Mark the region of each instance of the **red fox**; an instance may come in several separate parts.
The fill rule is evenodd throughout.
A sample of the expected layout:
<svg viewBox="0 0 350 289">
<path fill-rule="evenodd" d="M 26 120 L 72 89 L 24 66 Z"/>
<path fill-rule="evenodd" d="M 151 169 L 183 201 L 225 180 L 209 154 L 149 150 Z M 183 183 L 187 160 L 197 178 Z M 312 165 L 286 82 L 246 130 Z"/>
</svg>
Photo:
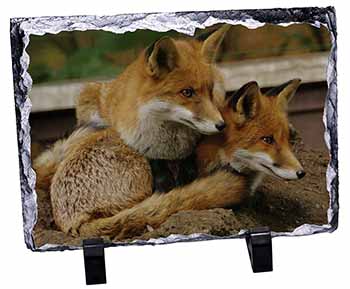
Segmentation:
<svg viewBox="0 0 350 289">
<path fill-rule="evenodd" d="M 117 133 L 123 142 L 148 159 L 176 160 L 185 158 L 193 152 L 201 134 L 212 134 L 217 133 L 224 129 L 225 125 L 218 108 L 225 98 L 225 93 L 222 76 L 214 65 L 218 50 L 223 39 L 230 26 L 226 24 L 208 36 L 204 41 L 195 39 L 175 39 L 164 37 L 157 41 L 142 52 L 136 60 L 132 63 L 114 80 L 108 83 L 90 83 L 84 88 L 78 98 L 76 108 L 77 124 L 85 127 L 74 134 L 68 142 L 60 141 L 34 161 L 34 166 L 37 176 L 37 188 L 46 192 L 50 190 L 51 181 L 60 163 L 65 157 L 67 147 L 77 139 L 88 133 L 89 129 L 109 127 Z M 153 184 L 156 189 L 173 187 Z"/>
<path fill-rule="evenodd" d="M 106 83 L 93 83 L 86 86 L 81 93 L 77 102 L 76 113 L 78 124 L 82 125 L 86 124 L 110 126 L 118 133 L 123 141 L 138 152 L 150 159 L 161 159 L 172 160 L 184 158 L 192 153 L 200 134 L 215 134 L 222 130 L 225 126 L 217 105 L 221 103 L 226 95 L 221 75 L 214 65 L 218 49 L 230 25 L 226 24 L 212 34 L 204 42 L 194 39 L 173 39 L 169 37 L 164 37 L 157 41 L 142 52 L 136 60 L 131 64 L 113 81 Z"/>
<path fill-rule="evenodd" d="M 232 206 L 241 202 L 254 192 L 265 173 L 280 178 L 289 180 L 302 178 L 305 174 L 301 165 L 292 152 L 289 143 L 289 128 L 287 114 L 287 104 L 299 85 L 300 80 L 292 80 L 262 95 L 257 82 L 249 82 L 225 101 L 220 110 L 226 125 L 222 133 L 217 135 L 205 136 L 198 145 L 196 151 L 196 160 L 199 171 L 198 179 L 188 185 L 173 189 L 165 194 L 152 193 L 152 175 L 148 163 L 144 157 L 126 145 L 111 128 L 73 135 L 76 139 L 66 150 L 66 156 L 60 164 L 52 180 L 51 195 L 54 219 L 60 229 L 75 236 L 109 236 L 118 240 L 138 236 L 143 233 L 148 224 L 155 229 L 171 215 L 181 210 L 198 210 Z"/>
</svg>

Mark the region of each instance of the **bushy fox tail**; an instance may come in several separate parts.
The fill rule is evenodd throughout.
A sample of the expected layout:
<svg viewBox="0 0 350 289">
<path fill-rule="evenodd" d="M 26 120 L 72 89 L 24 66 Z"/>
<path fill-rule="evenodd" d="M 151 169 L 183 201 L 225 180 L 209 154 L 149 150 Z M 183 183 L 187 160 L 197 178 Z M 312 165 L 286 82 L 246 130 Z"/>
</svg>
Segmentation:
<svg viewBox="0 0 350 289">
<path fill-rule="evenodd" d="M 36 189 L 44 190 L 45 191 L 49 191 L 51 183 L 52 178 L 56 171 L 58 166 L 62 160 L 64 155 L 64 148 L 65 148 L 64 144 L 65 140 L 58 140 L 52 147 L 45 151 L 34 160 L 33 167 L 36 173 Z"/>
<path fill-rule="evenodd" d="M 147 224 L 155 228 L 162 224 L 168 217 L 180 211 L 191 210 L 200 210 L 216 208 L 227 207 L 240 203 L 245 197 L 247 191 L 246 180 L 243 176 L 237 175 L 224 171 L 219 171 L 211 175 L 197 180 L 190 184 L 180 188 L 176 188 L 165 194 L 154 194 L 142 202 L 111 217 L 95 219 L 81 225 L 79 229 L 79 235 L 84 236 L 110 236 L 118 240 L 135 237 L 140 235 L 144 232 Z"/>
<path fill-rule="evenodd" d="M 67 139 L 59 140 L 51 146 L 52 147 L 45 151 L 36 158 L 33 163 L 33 167 L 36 173 L 36 189 L 44 191 L 49 192 L 51 184 L 52 179 L 59 165 L 65 157 L 67 153 L 73 146 L 76 141 L 90 132 L 92 128 L 87 127 L 83 127 L 78 129 L 70 135 Z"/>
</svg>

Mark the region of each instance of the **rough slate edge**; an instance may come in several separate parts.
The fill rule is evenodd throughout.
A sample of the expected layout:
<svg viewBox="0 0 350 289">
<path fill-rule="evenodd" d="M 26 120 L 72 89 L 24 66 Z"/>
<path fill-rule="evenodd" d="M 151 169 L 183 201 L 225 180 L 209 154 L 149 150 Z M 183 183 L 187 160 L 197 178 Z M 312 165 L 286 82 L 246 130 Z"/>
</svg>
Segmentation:
<svg viewBox="0 0 350 289">
<path fill-rule="evenodd" d="M 327 27 L 331 36 L 332 44 L 327 71 L 328 92 L 326 98 L 324 114 L 325 134 L 325 141 L 330 151 L 331 158 L 327 170 L 327 188 L 330 194 L 330 205 L 328 211 L 328 224 L 320 225 L 305 224 L 297 228 L 292 232 L 272 232 L 273 237 L 278 236 L 299 236 L 334 231 L 338 225 L 338 149 L 337 126 L 337 81 L 336 76 L 337 44 L 336 19 L 334 7 L 319 8 L 315 7 L 307 8 L 240 10 L 197 12 L 159 13 L 137 14 L 127 14 L 112 16 L 81 16 L 59 17 L 11 18 L 11 39 L 14 85 L 19 155 L 20 174 L 25 242 L 27 247 L 34 251 L 49 251 L 81 249 L 81 246 L 69 246 L 49 244 L 36 248 L 33 239 L 32 232 L 37 219 L 37 207 L 35 187 L 35 173 L 31 167 L 30 148 L 30 132 L 29 117 L 31 105 L 28 95 L 32 85 L 32 80 L 27 71 L 29 64 L 29 57 L 25 50 L 29 43 L 30 34 L 42 35 L 46 33 L 58 33 L 62 31 L 85 30 L 89 29 L 111 31 L 117 33 L 122 33 L 139 29 L 150 29 L 158 31 L 165 31 L 173 29 L 186 34 L 193 35 L 195 28 L 203 28 L 218 23 L 241 24 L 249 28 L 256 28 L 268 23 L 282 25 L 305 22 L 318 27 L 322 25 Z M 166 238 L 151 239 L 147 241 L 137 240 L 130 243 L 110 243 L 105 246 L 147 245 L 166 244 L 177 242 L 240 238 L 244 237 L 245 231 L 243 230 L 236 235 L 221 237 L 204 234 L 180 235 L 171 235 Z"/>
</svg>

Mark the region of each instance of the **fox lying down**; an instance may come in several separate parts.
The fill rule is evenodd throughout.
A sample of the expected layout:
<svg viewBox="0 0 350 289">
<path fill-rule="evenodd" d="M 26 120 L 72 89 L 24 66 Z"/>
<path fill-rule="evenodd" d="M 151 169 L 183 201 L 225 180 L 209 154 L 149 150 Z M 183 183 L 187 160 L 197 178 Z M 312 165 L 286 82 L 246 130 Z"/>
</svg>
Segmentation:
<svg viewBox="0 0 350 289">
<path fill-rule="evenodd" d="M 266 174 L 279 178 L 288 180 L 301 179 L 305 174 L 303 168 L 292 152 L 289 142 L 289 124 L 287 116 L 287 105 L 300 84 L 300 80 L 294 79 L 263 94 L 256 82 L 249 82 L 224 101 L 219 110 L 226 125 L 220 134 L 204 136 L 197 146 L 195 153 L 198 170 L 198 178 L 193 182 L 182 187 L 175 188 L 165 194 L 152 193 L 152 173 L 147 160 L 124 142 L 112 127 L 99 129 L 90 127 L 80 129 L 60 144 L 60 149 L 64 149 L 65 158 L 58 166 L 57 170 L 53 176 L 50 190 L 54 220 L 61 230 L 74 236 L 109 236 L 116 240 L 134 237 L 143 233 L 148 225 L 157 228 L 170 216 L 179 211 L 230 207 L 247 199 L 255 190 Z"/>
<path fill-rule="evenodd" d="M 121 142 L 149 160 L 152 170 L 163 171 L 164 163 L 160 168 L 152 165 L 155 158 L 158 164 L 173 160 L 185 159 L 192 154 L 199 140 L 201 134 L 209 135 L 217 133 L 223 130 L 225 125 L 218 108 L 225 98 L 225 92 L 223 79 L 219 71 L 215 66 L 215 62 L 220 45 L 230 25 L 223 25 L 217 30 L 206 36 L 200 35 L 200 39 L 190 38 L 178 38 L 162 37 L 140 53 L 136 59 L 120 74 L 110 82 L 98 83 L 89 83 L 83 89 L 77 99 L 76 114 L 78 125 L 96 128 L 108 127 L 118 134 L 117 146 Z M 37 184 L 36 189 L 49 192 L 52 179 L 60 163 L 65 157 L 65 150 L 78 139 L 82 132 L 78 131 L 71 136 L 68 141 L 59 141 L 50 149 L 42 154 L 34 163 L 34 168 L 37 174 Z M 168 191 L 178 183 L 156 182 L 153 185 L 157 191 Z M 140 181 L 140 188 L 144 187 Z M 148 180 L 146 176 L 144 181 Z"/>
</svg>

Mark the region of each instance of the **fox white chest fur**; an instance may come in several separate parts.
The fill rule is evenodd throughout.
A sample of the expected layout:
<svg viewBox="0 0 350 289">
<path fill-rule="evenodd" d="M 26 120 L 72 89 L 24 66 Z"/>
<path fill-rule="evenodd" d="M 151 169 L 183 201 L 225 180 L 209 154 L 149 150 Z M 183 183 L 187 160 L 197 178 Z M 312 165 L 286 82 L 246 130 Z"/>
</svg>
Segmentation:
<svg viewBox="0 0 350 289">
<path fill-rule="evenodd" d="M 152 159 L 166 159 L 170 160 L 175 159 L 181 159 L 186 157 L 192 153 L 199 139 L 200 134 L 190 127 L 178 122 L 171 121 L 172 118 L 178 118 L 182 115 L 190 112 L 182 110 L 175 106 L 170 106 L 166 104 L 157 102 L 153 102 L 140 108 L 138 114 L 138 122 L 135 128 L 130 129 L 120 128 L 119 131 L 121 138 L 130 146 L 146 157 Z"/>
</svg>

